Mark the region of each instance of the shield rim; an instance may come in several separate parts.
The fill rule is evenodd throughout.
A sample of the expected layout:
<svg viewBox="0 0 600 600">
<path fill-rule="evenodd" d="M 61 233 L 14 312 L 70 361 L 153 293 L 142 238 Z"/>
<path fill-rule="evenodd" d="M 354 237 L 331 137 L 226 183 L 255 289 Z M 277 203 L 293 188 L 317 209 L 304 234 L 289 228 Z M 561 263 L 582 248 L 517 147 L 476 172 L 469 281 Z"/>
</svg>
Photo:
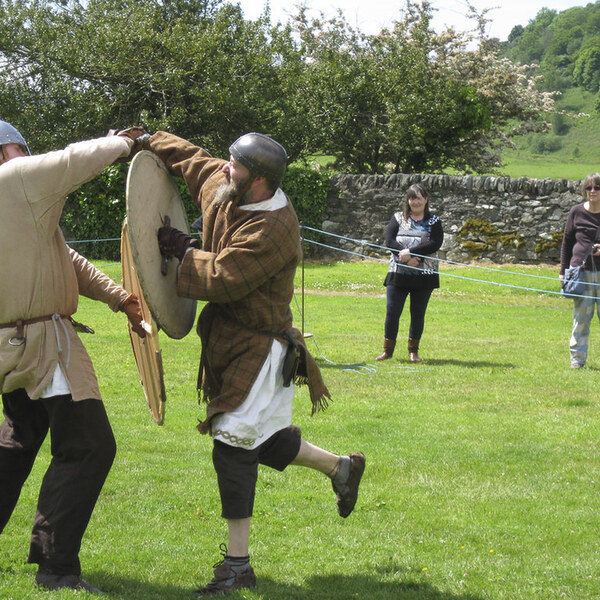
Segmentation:
<svg viewBox="0 0 600 600">
<path fill-rule="evenodd" d="M 128 329 L 140 381 L 149 408 L 156 425 L 163 425 L 166 411 L 166 392 L 164 382 L 164 375 L 158 330 L 152 320 L 152 316 L 144 297 L 143 291 L 136 273 L 128 231 L 127 218 L 123 224 L 121 238 L 121 258 L 123 287 L 127 292 L 137 294 L 143 319 L 148 325 L 150 330 L 143 339 L 133 330 L 131 325 L 128 321 Z"/>
<path fill-rule="evenodd" d="M 177 262 L 174 258 L 167 262 L 167 273 L 164 277 L 160 271 L 163 260 L 156 238 L 156 232 L 162 224 L 162 219 L 168 215 L 170 219 L 171 225 L 187 233 L 190 231 L 184 206 L 177 188 L 165 165 L 154 153 L 145 150 L 138 153 L 132 161 L 128 171 L 126 193 L 126 205 L 129 237 L 136 272 L 148 306 L 157 326 L 171 338 L 180 339 L 186 336 L 193 327 L 196 313 L 196 300 L 178 296 L 176 287 L 177 275 Z"/>
</svg>

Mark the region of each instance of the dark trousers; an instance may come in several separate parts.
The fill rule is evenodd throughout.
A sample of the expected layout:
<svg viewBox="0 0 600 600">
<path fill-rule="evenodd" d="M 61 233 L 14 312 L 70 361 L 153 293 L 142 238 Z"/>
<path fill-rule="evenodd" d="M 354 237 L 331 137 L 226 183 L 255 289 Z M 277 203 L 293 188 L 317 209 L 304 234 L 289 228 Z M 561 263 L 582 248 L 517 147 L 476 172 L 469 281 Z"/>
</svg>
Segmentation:
<svg viewBox="0 0 600 600">
<path fill-rule="evenodd" d="M 410 311 L 411 317 L 410 321 L 409 334 L 410 339 L 420 339 L 424 329 L 424 321 L 426 309 L 433 290 L 431 289 L 414 290 L 410 291 L 405 289 L 398 288 L 392 285 L 386 285 L 386 291 L 387 302 L 386 309 L 386 315 L 384 333 L 386 339 L 396 341 L 399 327 L 399 322 L 407 296 L 410 296 Z"/>
<path fill-rule="evenodd" d="M 213 454 L 213 464 L 217 475 L 222 507 L 222 517 L 228 519 L 240 519 L 252 517 L 255 494 L 255 489 L 258 473 L 258 465 L 262 464 L 280 471 L 284 470 L 296 457 L 300 449 L 301 439 L 301 431 L 297 426 L 292 425 L 277 432 L 262 444 L 252 450 L 231 446 L 214 439 Z"/>
<path fill-rule="evenodd" d="M 52 459 L 41 486 L 33 528 L 28 562 L 40 564 L 40 569 L 58 574 L 80 574 L 81 568 L 78 556 L 82 539 L 102 487 L 110 469 L 116 453 L 116 443 L 102 401 L 91 399 L 73 403 L 70 395 L 32 401 L 23 389 L 2 395 L 5 420 L 0 426 L 0 533 L 9 520 L 42 443 L 50 429 Z"/>
</svg>

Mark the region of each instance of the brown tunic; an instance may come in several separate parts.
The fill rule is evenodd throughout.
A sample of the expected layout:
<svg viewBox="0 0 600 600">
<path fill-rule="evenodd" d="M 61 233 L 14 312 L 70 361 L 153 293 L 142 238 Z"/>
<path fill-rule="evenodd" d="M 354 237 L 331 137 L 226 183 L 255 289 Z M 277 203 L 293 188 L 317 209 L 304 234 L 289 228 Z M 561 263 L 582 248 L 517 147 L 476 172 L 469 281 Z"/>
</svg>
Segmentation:
<svg viewBox="0 0 600 600">
<path fill-rule="evenodd" d="M 290 202 L 282 209 L 271 211 L 246 211 L 235 208 L 235 202 L 215 202 L 215 195 L 220 185 L 227 181 L 222 171 L 225 161 L 213 158 L 204 150 L 180 138 L 160 131 L 152 136 L 144 146 L 160 156 L 172 174 L 183 178 L 203 216 L 203 250 L 189 250 L 180 265 L 177 292 L 182 296 L 208 301 L 199 319 L 198 328 L 203 348 L 200 380 L 208 403 L 206 420 L 198 429 L 207 433 L 209 420 L 216 414 L 233 410 L 244 402 L 270 350 L 273 338 L 292 328 L 292 316 L 290 305 L 294 288 L 294 277 L 301 251 L 298 219 Z M 329 394 L 321 379 L 318 367 L 306 349 L 302 347 L 302 364 L 297 381 L 309 382 L 313 411 L 324 407 Z M 301 336 L 296 329 L 295 336 L 302 342 Z"/>
</svg>

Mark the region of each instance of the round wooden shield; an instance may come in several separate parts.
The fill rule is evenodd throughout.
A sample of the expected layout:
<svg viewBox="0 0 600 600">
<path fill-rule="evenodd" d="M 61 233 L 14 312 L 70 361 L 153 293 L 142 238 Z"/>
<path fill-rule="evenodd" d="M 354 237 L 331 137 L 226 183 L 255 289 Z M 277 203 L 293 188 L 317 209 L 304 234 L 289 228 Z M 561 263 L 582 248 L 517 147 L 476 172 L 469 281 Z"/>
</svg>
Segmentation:
<svg viewBox="0 0 600 600">
<path fill-rule="evenodd" d="M 157 239 L 157 231 L 167 216 L 173 227 L 189 233 L 189 226 L 181 198 L 173 179 L 160 159 L 151 152 L 143 151 L 135 156 L 130 165 L 127 179 L 126 198 L 128 230 L 136 272 L 148 306 L 158 327 L 172 338 L 179 339 L 187 335 L 193 326 L 196 312 L 196 300 L 178 297 L 176 289 L 177 259 L 164 260 L 159 249 Z"/>
<path fill-rule="evenodd" d="M 162 359 L 157 328 L 153 321 L 138 278 L 136 272 L 128 232 L 127 218 L 125 219 L 121 237 L 121 254 L 123 286 L 126 291 L 136 294 L 139 300 L 143 319 L 146 324 L 146 335 L 143 339 L 134 332 L 129 323 L 129 333 L 140 380 L 150 411 L 155 422 L 161 426 L 164 422 L 166 397 Z"/>
</svg>

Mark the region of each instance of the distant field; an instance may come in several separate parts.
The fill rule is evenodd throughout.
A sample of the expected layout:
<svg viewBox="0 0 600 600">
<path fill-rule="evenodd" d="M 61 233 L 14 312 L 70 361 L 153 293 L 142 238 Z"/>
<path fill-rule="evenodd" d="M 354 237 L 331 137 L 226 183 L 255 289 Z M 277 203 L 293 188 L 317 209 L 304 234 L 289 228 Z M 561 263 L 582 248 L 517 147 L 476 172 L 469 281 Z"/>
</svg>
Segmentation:
<svg viewBox="0 0 600 600">
<path fill-rule="evenodd" d="M 553 156 L 524 156 L 514 153 L 507 153 L 504 158 L 505 165 L 501 168 L 501 175 L 513 178 L 526 177 L 536 179 L 563 179 L 580 180 L 590 173 L 600 171 L 600 160 L 593 162 L 577 162 L 572 159 L 563 159 Z M 330 157 L 315 157 L 314 160 L 323 166 L 330 164 L 334 160 Z M 451 174 L 455 172 L 447 171 Z"/>
<path fill-rule="evenodd" d="M 597 132 L 600 127 L 600 116 L 595 108 L 596 101 L 595 95 L 577 88 L 571 88 L 557 98 L 557 108 L 571 114 L 588 115 L 566 120 L 562 133 L 555 128 L 545 134 L 530 134 L 514 140 L 517 145 L 518 150 L 507 150 L 502 157 L 505 165 L 502 169 L 503 174 L 515 178 L 519 177 L 581 180 L 589 173 L 600 171 L 600 148 L 596 142 Z M 545 153 L 537 151 L 542 145 L 539 141 L 556 144 L 556 149 Z"/>
<path fill-rule="evenodd" d="M 505 159 L 506 166 L 501 169 L 504 175 L 514 178 L 525 177 L 537 179 L 563 179 L 579 180 L 585 178 L 586 175 L 600 170 L 600 162 L 590 163 L 577 163 L 570 161 L 563 162 L 558 159 L 548 158 L 538 158 L 534 157 L 524 158 L 507 156 Z"/>
</svg>

